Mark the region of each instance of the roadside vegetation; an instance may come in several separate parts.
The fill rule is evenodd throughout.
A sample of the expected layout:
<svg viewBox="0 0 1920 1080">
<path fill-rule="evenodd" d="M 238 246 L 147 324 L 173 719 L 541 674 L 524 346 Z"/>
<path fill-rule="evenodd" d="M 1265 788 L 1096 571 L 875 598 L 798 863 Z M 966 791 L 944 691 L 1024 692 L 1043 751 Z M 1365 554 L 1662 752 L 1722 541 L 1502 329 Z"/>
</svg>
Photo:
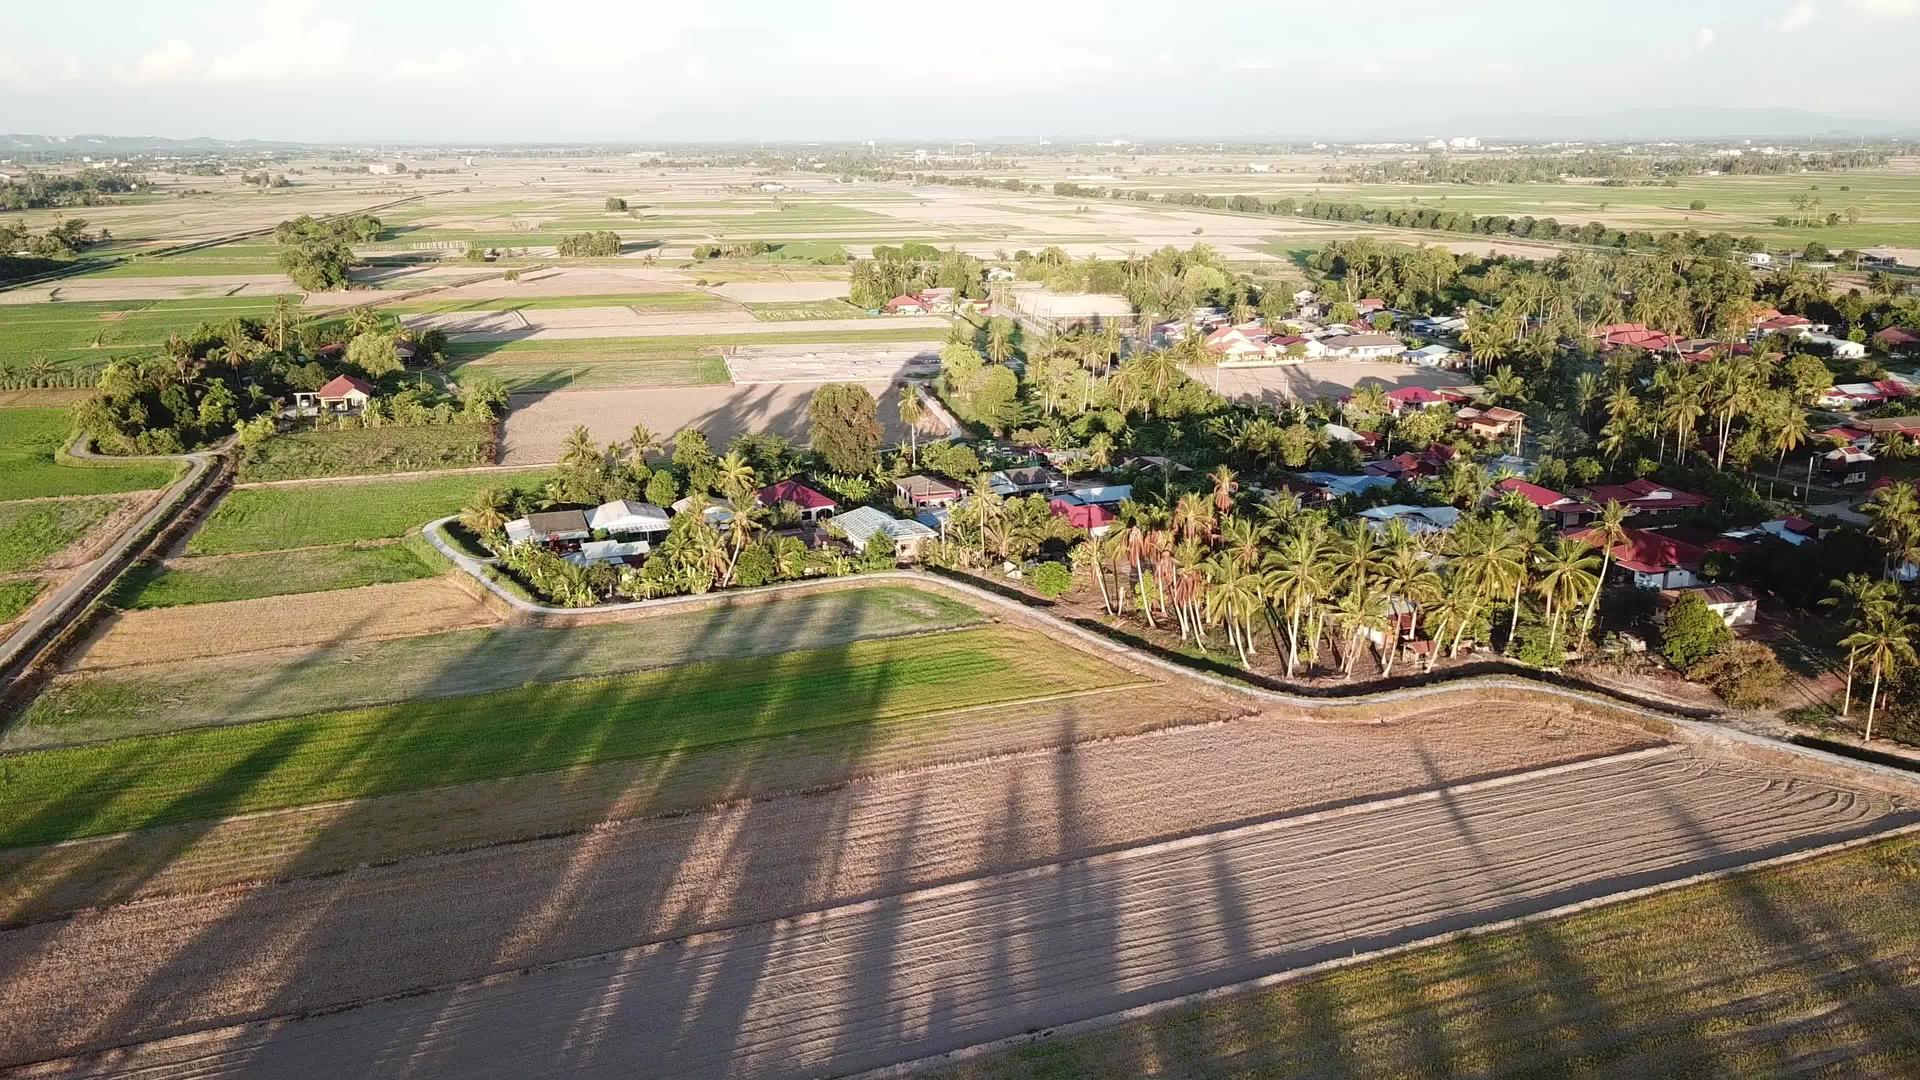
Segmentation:
<svg viewBox="0 0 1920 1080">
<path fill-rule="evenodd" d="M 9 622 L 25 612 L 45 587 L 45 581 L 35 578 L 0 580 L 0 625 Z"/>
<path fill-rule="evenodd" d="M 496 441 L 491 419 L 438 425 L 358 428 L 293 432 L 262 439 L 242 448 L 237 477 L 242 482 L 289 480 L 321 477 L 451 469 L 493 464 Z"/>
</svg>

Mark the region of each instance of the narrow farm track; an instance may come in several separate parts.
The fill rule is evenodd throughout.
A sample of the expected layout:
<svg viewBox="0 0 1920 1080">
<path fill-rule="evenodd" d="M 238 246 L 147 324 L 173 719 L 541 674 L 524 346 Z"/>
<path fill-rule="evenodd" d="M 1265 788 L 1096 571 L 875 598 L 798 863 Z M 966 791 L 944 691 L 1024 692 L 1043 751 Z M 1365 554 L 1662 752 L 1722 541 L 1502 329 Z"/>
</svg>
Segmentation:
<svg viewBox="0 0 1920 1080">
<path fill-rule="evenodd" d="M 1920 819 L 1920 811 L 1890 796 L 1695 749 L 1660 748 L 1308 815 L 1266 820 L 1024 869 L 994 870 L 1021 848 L 996 830 L 1025 828 L 1040 850 L 1068 851 L 1130 832 L 1124 823 L 1082 839 L 1063 836 L 1080 818 L 1065 792 L 1096 802 L 1092 816 L 1180 832 L 1168 799 L 1212 807 L 1205 781 L 1223 761 L 1165 735 L 1151 738 L 1177 750 L 1158 772 L 1062 778 L 1086 765 L 1076 752 L 1053 761 L 1051 786 L 1034 777 L 1000 790 L 992 812 L 969 823 L 960 805 L 986 785 L 948 773 L 879 793 L 869 805 L 796 803 L 697 826 L 660 823 L 638 852 L 549 851 L 519 872 L 463 872 L 464 887 L 408 894 L 412 871 L 316 883 L 320 901 L 273 914 L 279 895 L 238 899 L 239 910 L 111 912 L 98 926 L 86 920 L 24 932 L 48 936 L 0 967 L 14 974 L 4 1009 L 7 1055 L 192 1031 L 223 1014 L 325 1012 L 307 1019 L 234 1026 L 24 1070 L 30 1076 L 263 1076 L 810 1075 L 886 1065 L 1390 944 L 1874 832 Z M 463 947 L 470 956 L 525 969 L 335 1012 L 338 996 Z M 60 972 L 32 976 L 20 963 L 76 964 L 66 977 L 105 966 L 152 989 L 128 997 L 90 986 L 77 1000 L 48 998 Z M 665 933 L 691 935 L 554 964 L 542 959 L 559 938 L 578 943 Z M 965 880 L 927 884 L 929 851 L 957 843 L 951 829 L 982 846 L 957 852 Z M 767 875 L 767 913 L 840 895 L 855 901 L 786 917 L 755 916 L 746 883 Z M 500 908 L 499 893 L 535 881 L 542 902 Z M 158 945 L 171 959 L 150 967 L 139 951 Z M 1416 743 L 1413 763 L 1433 774 L 1428 746 Z M 155 942 L 181 923 L 185 941 Z M 247 917 L 255 906 L 275 932 Z"/>
</svg>

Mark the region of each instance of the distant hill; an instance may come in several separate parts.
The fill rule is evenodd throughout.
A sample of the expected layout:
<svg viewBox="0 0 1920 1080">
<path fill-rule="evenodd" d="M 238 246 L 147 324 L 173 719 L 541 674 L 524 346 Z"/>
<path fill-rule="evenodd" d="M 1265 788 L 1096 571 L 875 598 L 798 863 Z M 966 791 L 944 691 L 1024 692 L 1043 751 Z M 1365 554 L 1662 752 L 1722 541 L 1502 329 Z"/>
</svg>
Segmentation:
<svg viewBox="0 0 1920 1080">
<path fill-rule="evenodd" d="M 117 155 L 163 153 L 172 154 L 230 150 L 273 150 L 294 148 L 302 144 L 248 139 L 226 140 L 203 137 L 184 139 L 175 139 L 153 136 L 127 136 L 88 134 L 69 136 L 12 133 L 0 135 L 0 154 L 95 155 Z"/>
</svg>

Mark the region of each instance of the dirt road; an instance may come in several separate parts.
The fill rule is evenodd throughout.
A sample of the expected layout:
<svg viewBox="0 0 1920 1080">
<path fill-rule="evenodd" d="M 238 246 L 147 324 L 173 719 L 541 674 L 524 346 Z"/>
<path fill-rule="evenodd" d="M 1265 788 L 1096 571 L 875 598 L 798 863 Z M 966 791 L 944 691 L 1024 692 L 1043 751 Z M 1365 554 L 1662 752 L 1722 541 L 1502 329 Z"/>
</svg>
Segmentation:
<svg viewBox="0 0 1920 1080">
<path fill-rule="evenodd" d="M 162 937 L 175 918 L 188 922 L 187 947 L 142 977 L 148 996 L 10 994 L 4 1010 L 10 1051 L 192 1030 L 200 1014 L 329 1009 L 334 995 L 385 983 L 384 970 L 459 951 L 531 967 L 309 1018 L 230 1027 L 33 1070 L 35 1076 L 304 1076 L 809 1075 L 885 1065 L 1389 944 L 1867 833 L 1920 819 L 1920 812 L 1890 797 L 1695 750 L 1660 748 L 1393 799 L 1262 821 L 1018 869 L 1020 847 L 945 812 L 975 784 L 897 792 L 862 811 L 842 803 L 746 810 L 731 827 L 714 821 L 717 849 L 660 832 L 644 845 L 659 864 L 636 877 L 585 852 L 563 853 L 533 874 L 470 872 L 428 917 L 406 900 L 404 879 L 316 883 L 326 901 L 269 935 L 239 912 L 130 912 L 129 941 Z M 1084 792 L 1110 792 L 1106 816 L 1167 826 L 1166 801 L 1210 804 L 1205 768 L 1147 779 L 1089 774 Z M 1079 816 L 1034 776 L 997 794 L 999 823 L 1039 822 L 1041 850 L 1074 847 L 1046 831 L 1074 829 Z M 85 919 L 27 930 L 62 938 L 32 951 L 54 963 L 125 966 L 138 955 L 92 951 Z M 958 859 L 966 878 L 942 879 L 917 865 L 951 830 L 985 837 L 988 852 Z M 555 942 L 655 935 L 668 926 L 689 936 L 555 963 L 543 959 Z M 846 895 L 837 905 L 759 921 L 738 906 L 763 873 L 775 907 Z M 494 898 L 525 879 L 542 881 L 543 904 L 500 911 Z M 368 919 L 392 901 L 416 913 L 410 920 Z M 1083 766 L 1072 753 L 1048 762 L 1056 778 Z M 1257 765 L 1270 790 L 1285 784 L 1271 760 Z M 1212 759 L 1189 744 L 1169 761 Z M 270 910 L 273 897 L 242 900 Z"/>
</svg>

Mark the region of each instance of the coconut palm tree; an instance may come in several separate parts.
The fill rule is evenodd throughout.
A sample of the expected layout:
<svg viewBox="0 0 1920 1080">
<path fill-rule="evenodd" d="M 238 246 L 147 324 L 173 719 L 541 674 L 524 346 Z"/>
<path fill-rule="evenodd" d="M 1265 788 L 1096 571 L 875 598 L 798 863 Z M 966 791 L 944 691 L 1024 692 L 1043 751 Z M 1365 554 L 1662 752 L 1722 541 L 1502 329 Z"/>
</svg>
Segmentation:
<svg viewBox="0 0 1920 1080">
<path fill-rule="evenodd" d="M 1539 574 L 1534 588 L 1544 601 L 1549 631 L 1550 655 L 1560 658 L 1560 630 L 1568 611 L 1576 608 L 1592 594 L 1597 593 L 1598 580 L 1592 571 L 1598 562 L 1592 547 L 1584 541 L 1563 538 L 1550 541 L 1543 547 L 1538 559 Z"/>
<path fill-rule="evenodd" d="M 1209 562 L 1209 585 L 1206 592 L 1206 612 L 1209 622 L 1224 622 L 1230 640 L 1239 653 L 1242 667 L 1251 668 L 1250 655 L 1253 651 L 1251 618 L 1262 609 L 1262 597 L 1259 577 L 1243 569 L 1238 562 L 1222 553 Z"/>
<path fill-rule="evenodd" d="M 504 510 L 507 500 L 505 492 L 495 487 L 483 487 L 472 495 L 461 512 L 460 519 L 463 526 L 476 536 L 484 539 L 502 534 L 507 520 Z"/>
<path fill-rule="evenodd" d="M 1286 535 L 1275 550 L 1268 553 L 1263 560 L 1263 584 L 1266 595 L 1286 615 L 1288 643 L 1287 677 L 1292 679 L 1297 664 L 1302 617 L 1316 605 L 1326 589 L 1326 554 L 1318 529 L 1302 529 Z"/>
<path fill-rule="evenodd" d="M 731 549 L 721 576 L 722 587 L 730 584 L 740 555 L 744 548 L 753 542 L 768 512 L 749 491 L 750 493 L 732 498 L 729 503 L 730 516 L 722 526 L 725 538 Z"/>
<path fill-rule="evenodd" d="M 749 497 L 758 485 L 755 472 L 738 450 L 730 450 L 715 465 L 715 481 L 721 493 L 734 501 L 741 501 Z"/>
<path fill-rule="evenodd" d="M 897 394 L 897 407 L 899 418 L 908 431 L 910 439 L 910 467 L 917 468 L 917 434 L 927 418 L 927 411 L 916 386 L 910 382 L 903 382 Z"/>
<path fill-rule="evenodd" d="M 1100 542 L 1098 538 L 1090 537 L 1073 546 L 1070 552 L 1070 561 L 1075 568 L 1086 571 L 1097 585 L 1102 601 L 1103 611 L 1109 615 L 1113 614 L 1113 607 L 1107 590 Z"/>
<path fill-rule="evenodd" d="M 1411 632 L 1417 634 L 1423 607 L 1439 599 L 1442 594 L 1441 579 L 1425 557 L 1413 547 L 1401 547 L 1391 552 L 1381 570 L 1381 585 L 1388 597 L 1405 602 L 1412 608 Z M 1387 653 L 1382 677 L 1390 677 L 1399 642 L 1397 625 L 1389 636 L 1392 644 Z"/>
<path fill-rule="evenodd" d="M 1197 493 L 1189 492 L 1181 495 L 1175 504 L 1171 519 L 1173 529 L 1183 540 L 1194 541 L 1210 538 L 1213 533 L 1215 520 L 1213 506 L 1206 498 Z"/>
<path fill-rule="evenodd" d="M 1894 602 L 1897 598 L 1897 587 L 1892 582 L 1855 572 L 1829 582 L 1836 594 L 1822 599 L 1820 605 L 1841 609 L 1842 618 L 1849 627 L 1864 627 L 1867 611 L 1876 605 Z M 1847 676 L 1841 716 L 1850 715 L 1851 695 L 1859 649 L 1849 647 Z"/>
<path fill-rule="evenodd" d="M 1883 673 L 1917 662 L 1913 638 L 1918 629 L 1914 620 L 1915 608 L 1909 604 L 1889 602 L 1872 605 L 1866 610 L 1863 625 L 1842 641 L 1841 645 L 1857 652 L 1872 668 L 1873 678 L 1863 742 L 1870 742 Z"/>
<path fill-rule="evenodd" d="M 1224 515 L 1232 508 L 1232 497 L 1238 486 L 1234 472 L 1227 466 L 1223 464 L 1216 467 L 1208 476 L 1212 486 L 1212 495 L 1214 507 L 1219 514 Z"/>
<path fill-rule="evenodd" d="M 649 454 L 657 452 L 662 448 L 663 442 L 660 437 L 644 424 L 636 424 L 632 429 L 626 444 L 628 450 L 637 461 L 644 464 Z"/>
<path fill-rule="evenodd" d="M 1589 540 L 1599 546 L 1602 552 L 1602 563 L 1595 588 L 1582 622 L 1579 649 L 1583 650 L 1587 639 L 1590 635 L 1600 593 L 1603 588 L 1610 567 L 1612 549 L 1626 541 L 1629 533 L 1624 523 L 1628 509 L 1615 500 L 1609 500 L 1597 518 L 1590 525 Z"/>
</svg>

